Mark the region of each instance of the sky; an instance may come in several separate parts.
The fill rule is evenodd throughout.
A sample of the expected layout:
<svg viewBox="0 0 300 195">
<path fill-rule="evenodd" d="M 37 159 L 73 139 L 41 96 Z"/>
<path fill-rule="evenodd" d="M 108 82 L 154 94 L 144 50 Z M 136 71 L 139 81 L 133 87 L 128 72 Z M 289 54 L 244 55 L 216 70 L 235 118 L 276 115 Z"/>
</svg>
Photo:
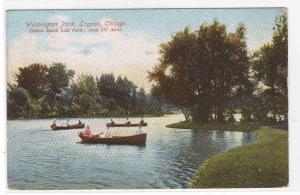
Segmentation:
<svg viewBox="0 0 300 195">
<path fill-rule="evenodd" d="M 146 9 L 124 10 L 25 10 L 7 11 L 6 16 L 6 37 L 7 59 L 7 77 L 9 82 L 14 82 L 19 67 L 24 67 L 34 63 L 41 63 L 49 65 L 53 63 L 63 63 L 70 69 L 75 70 L 77 78 L 80 74 L 89 74 L 100 77 L 104 73 L 112 73 L 116 76 L 125 76 L 139 87 L 143 87 L 147 91 L 151 89 L 151 84 L 147 78 L 147 71 L 151 71 L 153 66 L 158 63 L 159 53 L 159 44 L 169 41 L 172 35 L 188 26 L 195 31 L 202 23 L 210 23 L 216 19 L 221 23 L 225 24 L 228 32 L 233 32 L 239 23 L 243 23 L 246 28 L 246 39 L 249 52 L 253 52 L 272 39 L 272 35 L 274 23 L 276 17 L 283 14 L 284 9 L 280 8 L 272 8 L 251 9 Z M 45 24 L 50 22 L 58 25 L 52 29 L 70 29 L 70 32 L 30 32 L 30 30 L 35 28 L 29 24 Z M 73 30 L 82 28 L 78 25 L 87 23 L 100 25 L 108 29 L 107 31 L 95 32 L 88 32 L 89 28 L 84 28 L 86 32 L 72 32 Z M 115 26 L 118 23 L 123 23 L 122 27 Z M 119 29 L 119 31 L 110 31 L 114 29 Z M 37 27 L 40 29 L 45 29 L 45 27 Z"/>
</svg>

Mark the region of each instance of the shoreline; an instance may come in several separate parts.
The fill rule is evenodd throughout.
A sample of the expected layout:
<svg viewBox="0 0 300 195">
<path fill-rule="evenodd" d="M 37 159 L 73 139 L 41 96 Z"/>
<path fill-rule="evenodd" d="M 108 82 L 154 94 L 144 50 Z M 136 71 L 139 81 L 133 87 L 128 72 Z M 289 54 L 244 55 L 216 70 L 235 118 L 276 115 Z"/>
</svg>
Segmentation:
<svg viewBox="0 0 300 195">
<path fill-rule="evenodd" d="M 212 130 L 223 131 L 228 131 L 247 132 L 251 132 L 256 131 L 262 126 L 269 126 L 275 129 L 283 130 L 287 131 L 289 129 L 288 128 L 287 124 L 279 124 L 273 123 L 275 124 L 269 123 L 254 123 L 238 122 L 232 123 L 226 122 L 222 123 L 218 122 L 200 123 L 196 123 L 189 121 L 183 121 L 175 123 L 173 123 L 165 126 L 169 128 L 188 129 L 197 130 L 208 131 Z"/>
<path fill-rule="evenodd" d="M 181 122 L 172 124 L 166 126 L 170 128 L 180 128 L 196 130 L 213 130 L 223 131 L 256 132 L 256 138 L 253 142 L 236 147 L 228 151 L 217 154 L 207 159 L 205 162 L 198 166 L 198 168 L 189 182 L 188 188 L 243 188 L 280 187 L 287 186 L 289 178 L 288 173 L 288 131 L 282 129 L 278 129 L 267 126 L 257 126 L 241 124 L 221 124 L 219 123 L 197 124 L 190 122 Z M 244 130 L 236 130 L 240 128 L 244 126 Z M 234 129 L 229 130 L 230 126 Z"/>
<path fill-rule="evenodd" d="M 230 131 L 247 132 L 251 132 L 256 131 L 259 127 L 260 126 L 253 125 L 246 123 L 220 123 L 216 122 L 202 123 L 196 123 L 189 121 L 183 121 L 175 123 L 171 124 L 165 126 L 169 128 L 188 129 L 206 131 L 216 130 L 219 131 Z"/>
</svg>

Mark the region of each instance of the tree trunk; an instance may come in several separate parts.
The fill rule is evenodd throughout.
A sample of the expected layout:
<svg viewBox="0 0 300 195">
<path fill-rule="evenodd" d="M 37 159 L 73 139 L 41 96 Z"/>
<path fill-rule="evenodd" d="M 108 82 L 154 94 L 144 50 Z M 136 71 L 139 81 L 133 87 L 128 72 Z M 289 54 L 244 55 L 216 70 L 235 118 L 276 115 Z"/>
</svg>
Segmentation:
<svg viewBox="0 0 300 195">
<path fill-rule="evenodd" d="M 201 105 L 197 105 L 193 107 L 191 113 L 193 122 L 197 122 L 204 123 L 208 122 L 209 118 L 209 106 L 207 104 L 203 104 Z"/>
<path fill-rule="evenodd" d="M 287 124 L 288 122 L 288 113 L 284 114 L 284 120 Z"/>
<path fill-rule="evenodd" d="M 184 115 L 186 121 L 190 121 L 190 117 L 186 110 L 183 108 L 181 108 L 181 110 Z"/>
<path fill-rule="evenodd" d="M 219 105 L 217 109 L 217 121 L 220 122 L 224 122 L 224 107 L 220 105 Z"/>
</svg>

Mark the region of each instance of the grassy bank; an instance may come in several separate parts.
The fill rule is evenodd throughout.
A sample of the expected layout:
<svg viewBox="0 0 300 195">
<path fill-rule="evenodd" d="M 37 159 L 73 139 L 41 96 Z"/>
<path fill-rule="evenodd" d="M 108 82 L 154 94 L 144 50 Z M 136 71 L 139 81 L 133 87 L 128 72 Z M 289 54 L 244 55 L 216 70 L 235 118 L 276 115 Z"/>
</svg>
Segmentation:
<svg viewBox="0 0 300 195">
<path fill-rule="evenodd" d="M 257 132 L 257 137 L 255 142 L 238 147 L 224 153 L 216 155 L 209 159 L 201 166 L 199 168 L 189 184 L 189 187 L 194 188 L 223 188 L 268 187 L 277 187 L 286 186 L 288 183 L 288 132 L 286 131 L 275 129 L 268 127 L 260 127 Z M 221 130 L 227 129 L 227 127 L 223 129 Z"/>
<path fill-rule="evenodd" d="M 214 122 L 202 124 L 203 123 L 194 123 L 190 121 L 183 121 L 185 122 L 180 122 L 168 125 L 167 126 L 167 127 L 172 128 L 188 129 L 199 130 L 210 130 L 229 131 L 238 131 L 247 132 L 256 130 L 260 127 L 258 126 L 256 126 L 245 123 L 220 123 Z"/>
</svg>

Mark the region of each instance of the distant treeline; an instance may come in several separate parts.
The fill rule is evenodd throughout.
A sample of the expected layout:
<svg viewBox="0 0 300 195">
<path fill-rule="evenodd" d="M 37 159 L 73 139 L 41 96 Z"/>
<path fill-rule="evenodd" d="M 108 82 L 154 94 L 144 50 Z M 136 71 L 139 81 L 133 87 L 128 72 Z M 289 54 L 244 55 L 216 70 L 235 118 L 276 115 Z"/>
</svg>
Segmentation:
<svg viewBox="0 0 300 195">
<path fill-rule="evenodd" d="M 166 104 L 160 97 L 154 89 L 150 94 L 146 94 L 143 88 L 138 89 L 136 85 L 125 77 L 119 77 L 115 78 L 113 74 L 103 74 L 99 77 L 94 77 L 90 75 L 81 74 L 74 82 L 74 71 L 67 69 L 65 65 L 61 63 L 54 63 L 49 66 L 37 63 L 19 69 L 18 73 L 16 73 L 16 84 L 9 84 L 7 91 L 8 97 L 7 110 L 9 119 L 18 118 L 68 117 L 75 116 L 128 116 L 137 115 L 141 116 L 149 114 L 154 115 L 160 115 L 164 112 L 168 111 L 170 105 Z"/>
<path fill-rule="evenodd" d="M 181 31 L 174 33 L 169 41 L 160 45 L 160 55 L 159 62 L 149 74 L 149 78 L 155 82 L 154 88 L 166 101 L 182 109 L 186 117 L 186 120 L 192 120 L 196 122 L 201 122 L 216 121 L 220 122 L 229 121 L 234 121 L 234 113 L 242 113 L 242 121 L 271 122 L 288 121 L 288 88 L 287 84 L 288 64 L 288 38 L 287 15 L 285 14 L 276 18 L 273 30 L 273 35 L 272 39 L 269 43 L 265 43 L 261 48 L 254 52 L 250 52 L 246 42 L 246 27 L 242 24 L 238 25 L 234 32 L 227 32 L 226 26 L 220 23 L 216 20 L 211 24 L 203 24 L 193 32 L 187 27 Z"/>
</svg>

